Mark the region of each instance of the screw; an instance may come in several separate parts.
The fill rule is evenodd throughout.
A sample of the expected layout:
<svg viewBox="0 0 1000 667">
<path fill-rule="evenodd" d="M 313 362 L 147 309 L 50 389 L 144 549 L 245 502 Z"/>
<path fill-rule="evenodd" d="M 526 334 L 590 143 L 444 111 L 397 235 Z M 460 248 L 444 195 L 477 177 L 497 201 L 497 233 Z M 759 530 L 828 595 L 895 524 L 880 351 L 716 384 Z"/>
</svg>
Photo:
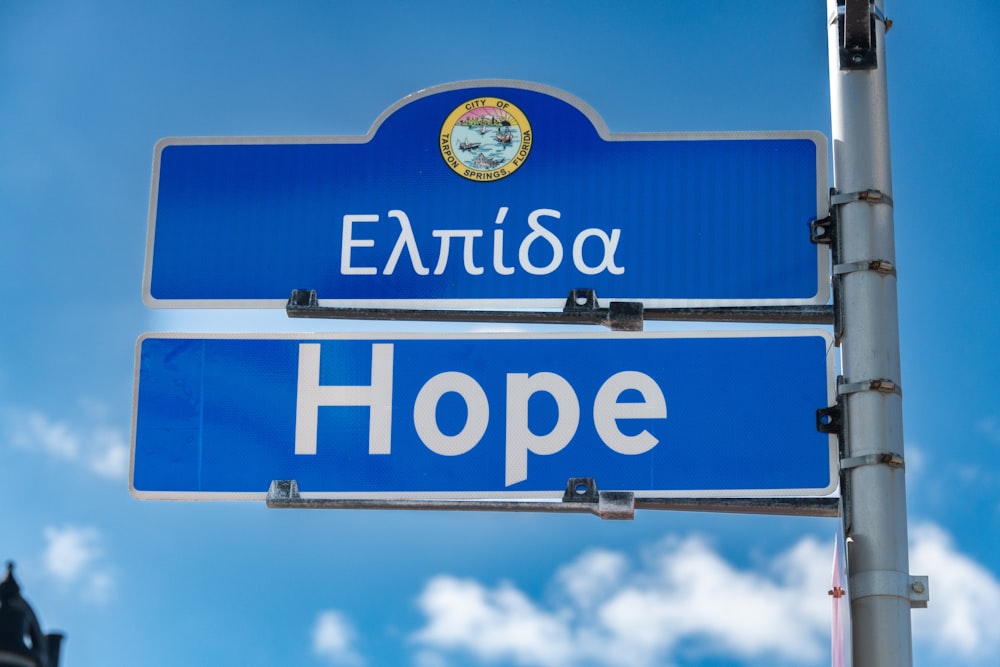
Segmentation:
<svg viewBox="0 0 1000 667">
<path fill-rule="evenodd" d="M 919 594 L 923 594 L 925 591 L 925 587 L 922 581 L 914 581 L 911 585 L 911 589 L 914 593 Z"/>
</svg>

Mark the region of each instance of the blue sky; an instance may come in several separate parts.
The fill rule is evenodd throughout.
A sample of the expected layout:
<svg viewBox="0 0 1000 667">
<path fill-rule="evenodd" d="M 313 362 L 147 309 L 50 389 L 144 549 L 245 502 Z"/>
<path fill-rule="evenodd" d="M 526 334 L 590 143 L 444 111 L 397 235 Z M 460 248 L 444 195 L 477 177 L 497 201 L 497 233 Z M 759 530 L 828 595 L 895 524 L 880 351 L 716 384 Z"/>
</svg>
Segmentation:
<svg viewBox="0 0 1000 667">
<path fill-rule="evenodd" d="M 836 520 L 640 511 L 632 523 L 571 515 L 267 510 L 262 503 L 139 502 L 128 495 L 127 472 L 135 339 L 144 331 L 291 330 L 283 312 L 150 311 L 140 301 L 153 145 L 164 136 L 362 135 L 392 103 L 427 86 L 469 79 L 504 78 L 541 82 L 588 102 L 613 132 L 815 130 L 830 134 L 825 5 L 821 0 L 681 2 L 306 2 L 77 2 L 0 0 L 0 291 L 7 306 L 0 324 L 0 556 L 17 561 L 17 576 L 46 629 L 67 632 L 63 665 L 92 665 L 411 665 L 415 667 L 593 665 L 683 666 L 824 665 L 830 662 L 830 565 Z M 1000 356 L 996 355 L 998 231 L 992 223 L 999 140 L 997 4 L 974 0 L 952 12 L 929 0 L 889 4 L 888 66 L 912 573 L 931 576 L 931 606 L 913 613 L 915 665 L 980 665 L 1000 661 L 1000 506 L 994 493 L 1000 479 Z M 323 330 L 440 331 L 444 325 L 309 322 Z"/>
</svg>

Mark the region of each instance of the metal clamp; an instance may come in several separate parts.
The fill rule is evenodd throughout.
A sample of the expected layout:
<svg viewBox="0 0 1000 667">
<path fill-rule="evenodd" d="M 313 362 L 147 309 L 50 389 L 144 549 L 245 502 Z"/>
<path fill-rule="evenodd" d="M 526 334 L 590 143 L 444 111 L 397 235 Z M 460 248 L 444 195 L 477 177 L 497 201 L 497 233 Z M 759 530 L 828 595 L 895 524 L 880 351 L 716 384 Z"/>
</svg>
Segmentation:
<svg viewBox="0 0 1000 667">
<path fill-rule="evenodd" d="M 864 381 L 848 383 L 846 382 L 839 382 L 837 386 L 837 391 L 839 396 L 844 396 L 853 393 L 872 391 L 885 394 L 894 394 L 902 396 L 902 390 L 899 384 L 893 381 L 886 379 L 874 379 Z"/>
<path fill-rule="evenodd" d="M 840 276 L 850 273 L 864 271 L 872 271 L 884 275 L 896 276 L 896 268 L 892 263 L 885 260 L 867 260 L 848 263 L 838 264 L 833 267 L 833 276 Z"/>
<path fill-rule="evenodd" d="M 590 314 L 602 316 L 602 323 L 612 330 L 617 331 L 643 331 L 644 304 L 640 302 L 610 302 L 608 309 L 601 309 L 594 289 L 571 289 L 567 297 L 562 312 L 567 315 L 574 314 Z"/>
<path fill-rule="evenodd" d="M 887 465 L 892 468 L 901 468 L 905 467 L 903 456 L 897 453 L 887 452 L 882 453 L 876 453 L 847 458 L 842 459 L 840 463 L 841 470 L 848 470 L 859 467 L 870 465 Z"/>
<path fill-rule="evenodd" d="M 598 491 L 594 478 L 569 478 L 563 497 L 563 503 L 589 503 L 597 505 L 595 514 L 604 520 L 634 520 L 635 502 L 634 492 Z"/>
<path fill-rule="evenodd" d="M 859 202 L 893 205 L 892 197 L 876 189 L 870 189 L 848 193 L 837 193 L 835 189 L 830 188 L 830 216 L 810 222 L 810 238 L 813 243 L 821 243 L 830 245 L 833 264 L 832 283 L 834 310 L 834 333 L 835 345 L 840 346 L 844 333 L 844 311 L 841 296 L 841 277 L 846 274 L 861 271 L 874 271 L 882 275 L 896 275 L 895 265 L 885 259 L 864 260 L 846 263 L 839 263 L 840 254 L 838 240 L 839 224 L 838 207 L 848 203 Z"/>
<path fill-rule="evenodd" d="M 896 571 L 880 570 L 874 570 L 856 574 L 850 577 L 849 591 L 853 601 L 868 597 L 888 596 L 902 598 L 908 600 L 911 608 L 927 608 L 929 600 L 929 578 L 924 575 L 915 576 Z"/>
<path fill-rule="evenodd" d="M 863 190 L 863 191 L 847 193 L 832 193 L 830 201 L 832 207 L 860 201 L 872 204 L 885 204 L 890 206 L 894 206 L 893 199 L 889 195 L 876 189 Z"/>
</svg>

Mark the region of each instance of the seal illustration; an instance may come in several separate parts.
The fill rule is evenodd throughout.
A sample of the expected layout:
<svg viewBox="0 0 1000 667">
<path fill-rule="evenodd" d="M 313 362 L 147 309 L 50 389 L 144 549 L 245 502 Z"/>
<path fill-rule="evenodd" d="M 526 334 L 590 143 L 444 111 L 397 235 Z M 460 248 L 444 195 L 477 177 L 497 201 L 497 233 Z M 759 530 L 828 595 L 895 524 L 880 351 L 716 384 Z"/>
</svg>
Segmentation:
<svg viewBox="0 0 1000 667">
<path fill-rule="evenodd" d="M 440 148 L 442 156 L 449 168 L 458 175 L 469 180 L 485 182 L 500 180 L 509 176 L 523 165 L 531 150 L 532 140 L 531 127 L 525 114 L 515 105 L 507 100 L 495 97 L 484 96 L 469 100 L 455 108 L 448 116 L 442 126 L 440 136 Z"/>
</svg>

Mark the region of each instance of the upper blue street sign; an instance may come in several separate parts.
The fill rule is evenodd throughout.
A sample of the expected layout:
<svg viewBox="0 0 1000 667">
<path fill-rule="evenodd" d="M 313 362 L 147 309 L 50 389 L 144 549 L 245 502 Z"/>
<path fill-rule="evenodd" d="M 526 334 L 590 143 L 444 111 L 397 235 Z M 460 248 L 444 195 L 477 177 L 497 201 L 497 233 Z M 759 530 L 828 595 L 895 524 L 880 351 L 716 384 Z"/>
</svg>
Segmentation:
<svg viewBox="0 0 1000 667">
<path fill-rule="evenodd" d="M 445 309 L 562 307 L 571 289 L 593 289 L 602 300 L 639 300 L 649 307 L 823 304 L 829 299 L 827 250 L 810 242 L 809 223 L 828 214 L 827 143 L 822 133 L 809 131 L 773 133 L 612 134 L 589 106 L 567 93 L 541 85 L 504 81 L 480 81 L 440 86 L 406 97 L 385 112 L 366 136 L 306 137 L 178 138 L 161 140 L 155 147 L 143 292 L 146 304 L 157 307 L 283 307 L 293 289 L 316 289 L 324 306 Z"/>
<path fill-rule="evenodd" d="M 143 336 L 138 343 L 130 486 L 136 497 L 178 499 L 263 499 L 272 479 L 296 479 L 302 491 L 328 497 L 362 499 L 561 497 L 569 478 L 591 477 L 601 490 L 633 491 L 636 497 L 826 495 L 837 486 L 835 437 L 817 431 L 815 412 L 833 399 L 832 340 L 826 332 L 797 330 L 702 334 L 620 333 L 533 336 L 506 334 L 371 337 L 345 334 L 206 337 L 180 334 Z"/>
</svg>

